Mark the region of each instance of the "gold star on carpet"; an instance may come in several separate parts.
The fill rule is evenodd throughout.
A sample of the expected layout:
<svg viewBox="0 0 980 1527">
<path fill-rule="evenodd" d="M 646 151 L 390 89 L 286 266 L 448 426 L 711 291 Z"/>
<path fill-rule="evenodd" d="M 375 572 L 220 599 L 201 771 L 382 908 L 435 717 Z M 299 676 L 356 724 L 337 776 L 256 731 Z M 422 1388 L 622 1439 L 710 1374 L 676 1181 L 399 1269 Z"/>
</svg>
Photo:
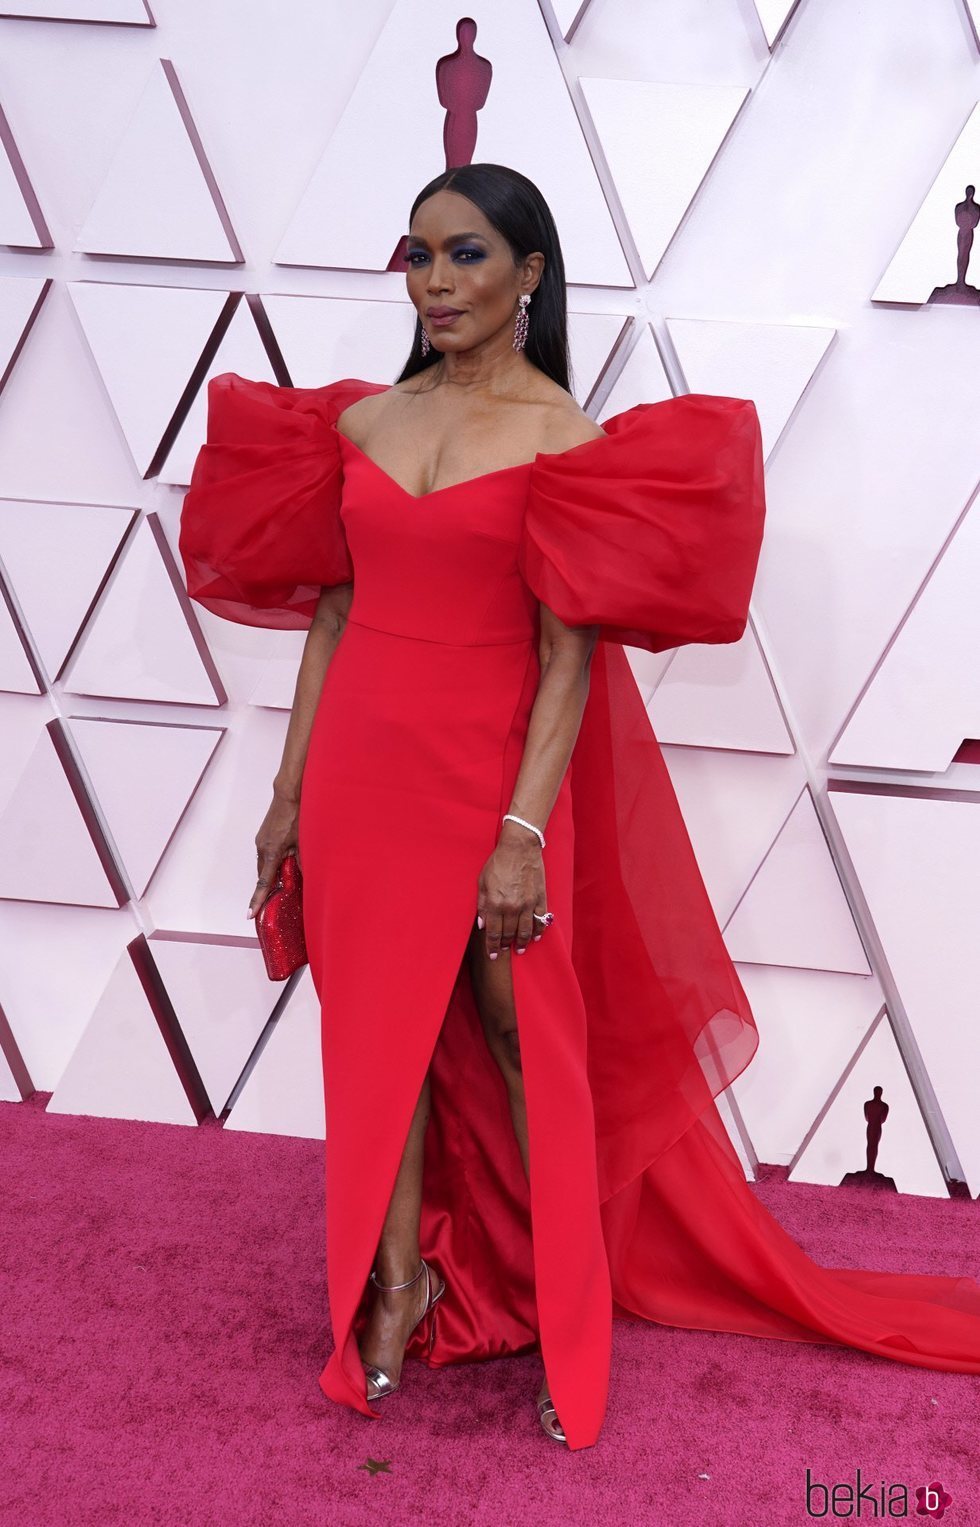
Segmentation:
<svg viewBox="0 0 980 1527">
<path fill-rule="evenodd" d="M 382 1472 L 391 1472 L 390 1467 L 390 1460 L 376 1460 L 369 1457 L 366 1462 L 358 1467 L 367 1470 L 372 1477 Z"/>
</svg>

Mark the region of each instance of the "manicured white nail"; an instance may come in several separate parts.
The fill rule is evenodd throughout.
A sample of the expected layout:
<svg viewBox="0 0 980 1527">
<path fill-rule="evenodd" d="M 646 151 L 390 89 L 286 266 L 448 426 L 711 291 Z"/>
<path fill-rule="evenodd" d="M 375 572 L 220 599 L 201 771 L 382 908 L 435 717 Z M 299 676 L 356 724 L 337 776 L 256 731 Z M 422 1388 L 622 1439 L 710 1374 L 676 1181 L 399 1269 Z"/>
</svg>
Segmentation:
<svg viewBox="0 0 980 1527">
<path fill-rule="evenodd" d="M 485 925 L 484 920 L 479 914 L 477 917 L 477 925 L 478 929 L 482 931 Z"/>
</svg>

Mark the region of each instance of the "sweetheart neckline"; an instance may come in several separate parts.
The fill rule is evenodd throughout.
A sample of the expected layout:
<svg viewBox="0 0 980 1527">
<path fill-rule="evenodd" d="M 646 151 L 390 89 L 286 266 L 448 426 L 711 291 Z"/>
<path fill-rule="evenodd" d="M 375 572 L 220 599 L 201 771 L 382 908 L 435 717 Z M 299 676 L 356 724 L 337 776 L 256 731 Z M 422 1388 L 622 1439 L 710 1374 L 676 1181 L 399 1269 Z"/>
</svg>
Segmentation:
<svg viewBox="0 0 980 1527">
<path fill-rule="evenodd" d="M 427 493 L 412 493 L 395 478 L 361 446 L 348 435 L 344 434 L 335 424 L 331 427 L 340 440 L 347 441 L 348 446 L 353 446 L 360 458 L 382 475 L 398 491 L 417 504 L 427 498 L 437 498 L 442 493 L 451 493 L 459 487 L 472 487 L 472 483 L 484 483 L 485 479 L 504 475 L 508 472 L 523 472 L 533 465 L 541 451 L 530 461 L 518 461 L 509 467 L 496 467 L 490 472 L 479 472 L 471 478 L 465 478 L 459 483 L 447 483 L 445 487 L 431 487 Z M 581 444 L 591 444 L 590 440 L 583 440 Z"/>
</svg>

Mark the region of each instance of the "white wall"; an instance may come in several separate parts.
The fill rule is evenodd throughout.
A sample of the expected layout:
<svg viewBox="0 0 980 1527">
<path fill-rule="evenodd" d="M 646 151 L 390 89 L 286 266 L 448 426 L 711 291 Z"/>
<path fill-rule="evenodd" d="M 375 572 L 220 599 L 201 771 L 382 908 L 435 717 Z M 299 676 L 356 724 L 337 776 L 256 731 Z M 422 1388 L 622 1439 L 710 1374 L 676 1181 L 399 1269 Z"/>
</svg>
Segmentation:
<svg viewBox="0 0 980 1527">
<path fill-rule="evenodd" d="M 891 1106 L 877 1165 L 905 1191 L 944 1194 L 949 1176 L 980 1192 L 973 915 L 980 887 L 976 765 L 957 750 L 980 732 L 974 597 L 978 568 L 976 290 L 929 297 L 955 279 L 955 203 L 980 176 L 980 60 L 967 0 L 676 0 L 538 4 L 531 0 L 371 0 L 275 6 L 271 0 L 172 0 L 151 25 L 136 0 L 77 0 L 71 8 L 25 4 L 25 19 L 0 19 L 0 99 L 11 146 L 0 170 L 0 1024 L 0 1097 L 53 1089 L 53 1109 L 193 1123 L 209 1105 L 241 1127 L 317 1135 L 323 1127 L 308 976 L 286 992 L 266 980 L 245 913 L 254 878 L 254 837 L 281 747 L 302 636 L 229 626 L 186 602 L 175 554 L 180 501 L 204 426 L 204 382 L 220 370 L 310 386 L 344 375 L 392 380 L 410 342 L 403 276 L 385 271 L 416 190 L 442 167 L 442 118 L 429 81 L 463 14 L 495 71 L 474 157 L 514 164 L 539 182 L 557 217 L 568 265 L 577 394 L 597 417 L 688 389 L 754 397 L 764 426 L 770 516 L 748 631 L 737 645 L 633 659 L 725 937 L 754 1006 L 763 1045 L 727 1101 L 745 1160 L 791 1164 L 793 1177 L 832 1183 L 864 1164 L 862 1104 L 879 1084 Z"/>
</svg>

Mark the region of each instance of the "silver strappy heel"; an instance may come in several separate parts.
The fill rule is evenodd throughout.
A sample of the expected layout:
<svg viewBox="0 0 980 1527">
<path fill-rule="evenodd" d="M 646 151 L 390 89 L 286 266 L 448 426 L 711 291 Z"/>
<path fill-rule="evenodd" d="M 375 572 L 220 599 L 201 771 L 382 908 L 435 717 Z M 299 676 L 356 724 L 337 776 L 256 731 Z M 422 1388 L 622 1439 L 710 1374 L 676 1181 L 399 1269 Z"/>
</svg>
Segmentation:
<svg viewBox="0 0 980 1527">
<path fill-rule="evenodd" d="M 414 1285 L 424 1274 L 426 1278 L 426 1302 L 422 1312 L 409 1334 L 409 1338 L 422 1322 L 431 1314 L 431 1322 L 428 1341 L 428 1349 L 431 1354 L 435 1338 L 437 1306 L 446 1289 L 446 1282 L 444 1278 L 436 1293 L 432 1294 L 432 1270 L 423 1257 L 419 1271 L 410 1281 L 396 1285 L 381 1285 L 372 1269 L 369 1280 L 379 1289 L 386 1292 L 404 1290 Z M 368 1363 L 362 1359 L 362 1366 L 365 1372 L 368 1386 L 367 1397 L 369 1401 L 379 1400 L 395 1392 L 400 1386 L 400 1381 L 393 1381 L 386 1372 L 375 1365 Z"/>
<path fill-rule="evenodd" d="M 540 1422 L 547 1436 L 562 1445 L 567 1446 L 567 1440 L 552 1400 L 550 1394 L 546 1395 L 537 1401 L 537 1409 Z"/>
</svg>

